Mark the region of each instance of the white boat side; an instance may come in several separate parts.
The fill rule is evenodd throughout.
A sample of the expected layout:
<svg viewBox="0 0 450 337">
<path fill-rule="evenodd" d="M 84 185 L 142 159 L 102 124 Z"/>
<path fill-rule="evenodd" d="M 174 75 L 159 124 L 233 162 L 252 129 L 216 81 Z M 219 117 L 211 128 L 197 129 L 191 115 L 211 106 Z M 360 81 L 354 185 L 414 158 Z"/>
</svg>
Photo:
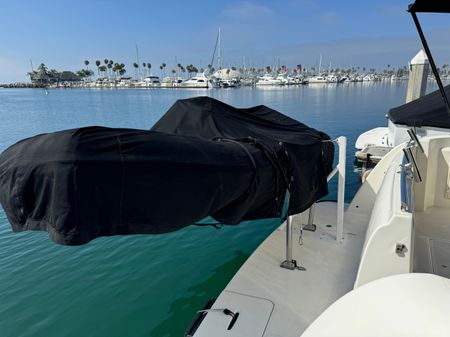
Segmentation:
<svg viewBox="0 0 450 337">
<path fill-rule="evenodd" d="M 411 182 L 411 166 L 405 165 L 404 152 L 405 144 L 401 144 L 388 153 L 373 170 L 346 209 L 344 225 L 344 240 L 336 240 L 336 204 L 332 202 L 317 203 L 315 207 L 316 232 L 302 230 L 302 245 L 293 244 L 293 256 L 306 271 L 279 268 L 285 256 L 286 238 L 286 223 L 272 233 L 250 257 L 216 300 L 211 311 L 206 315 L 193 337 L 210 336 L 300 336 L 311 324 L 324 328 L 308 331 L 304 336 L 334 336 L 321 333 L 327 331 L 320 314 L 330 315 L 326 309 L 341 297 L 343 307 L 348 308 L 358 293 L 364 293 L 374 283 L 391 284 L 392 289 L 411 286 L 416 297 L 422 283 L 414 272 L 431 273 L 448 278 L 450 262 L 450 228 L 448 221 L 450 214 L 450 137 L 432 137 L 421 140 L 425 151 L 422 155 L 416 146 L 411 150 L 416 159 L 423 182 Z M 387 335 L 406 336 L 417 335 L 414 329 L 418 325 L 402 326 L 402 333 L 397 334 L 398 329 L 389 327 L 396 324 L 396 316 L 391 314 L 382 324 Z M 370 324 L 361 324 L 359 330 L 343 329 L 344 333 L 335 336 L 377 336 L 370 331 Z M 300 230 L 306 222 L 307 213 L 294 216 L 295 241 L 300 240 Z M 430 329 L 428 336 L 442 336 L 435 331 L 450 331 L 448 320 L 441 317 L 435 323 L 438 329 Z M 410 274 L 400 286 L 397 280 L 390 283 L 386 279 L 399 274 Z M 235 321 L 232 328 L 228 330 L 232 317 L 223 313 L 224 308 L 240 315 Z M 450 297 L 450 287 L 443 287 L 437 297 Z M 437 301 L 436 306 L 449 309 L 449 302 Z M 386 315 L 375 313 L 373 320 L 385 319 Z M 385 294 L 378 299 L 386 298 L 388 304 L 394 302 Z M 422 314 L 419 305 L 415 313 L 412 317 Z M 349 314 L 341 311 L 339 319 Z M 361 305 L 368 313 L 372 310 Z M 348 320 L 339 326 L 349 325 Z M 408 190 L 408 180 L 413 189 Z M 373 286 L 378 292 L 382 287 Z M 412 213 L 412 203 L 416 209 Z M 373 292 L 371 298 L 377 299 Z M 434 305 L 427 302 L 426 307 Z M 313 324 L 316 319 L 321 323 Z M 347 335 L 346 331 L 354 331 Z"/>
</svg>

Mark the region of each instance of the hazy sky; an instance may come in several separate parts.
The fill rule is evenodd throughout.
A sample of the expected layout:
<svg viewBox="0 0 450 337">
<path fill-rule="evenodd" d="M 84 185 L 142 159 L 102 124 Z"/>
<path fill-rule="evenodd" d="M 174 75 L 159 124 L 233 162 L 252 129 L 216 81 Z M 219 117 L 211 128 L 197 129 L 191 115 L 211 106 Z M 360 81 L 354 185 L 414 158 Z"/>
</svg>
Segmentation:
<svg viewBox="0 0 450 337">
<path fill-rule="evenodd" d="M 153 1 L 59 0 L 55 1 L 41 0 L 0 0 L 0 83 L 27 80 L 26 72 L 30 70 L 30 58 L 35 67 L 43 61 L 49 68 L 75 70 L 84 67 L 83 61 L 88 58 L 93 66 L 94 60 L 106 58 L 125 63 L 129 74 L 133 73 L 132 64 L 136 59 L 136 44 L 139 48 L 140 62 L 152 62 L 154 72 L 159 76 L 158 66 L 164 61 L 171 70 L 176 61 L 185 65 L 191 63 L 199 67 L 206 67 L 211 60 L 218 29 L 222 29 L 222 46 L 224 65 L 241 65 L 245 55 L 247 65 L 258 67 L 275 64 L 275 59 L 288 66 L 299 64 L 306 66 L 317 66 L 322 53 L 324 67 L 332 61 L 332 66 L 347 67 L 354 65 L 384 69 L 388 63 L 393 66 L 406 65 L 420 48 L 419 40 L 410 16 L 406 11 L 407 6 L 412 0 L 311 0 L 231 1 L 196 0 L 174 1 Z M 440 14 L 420 15 L 439 65 L 450 61 L 450 15 Z"/>
</svg>

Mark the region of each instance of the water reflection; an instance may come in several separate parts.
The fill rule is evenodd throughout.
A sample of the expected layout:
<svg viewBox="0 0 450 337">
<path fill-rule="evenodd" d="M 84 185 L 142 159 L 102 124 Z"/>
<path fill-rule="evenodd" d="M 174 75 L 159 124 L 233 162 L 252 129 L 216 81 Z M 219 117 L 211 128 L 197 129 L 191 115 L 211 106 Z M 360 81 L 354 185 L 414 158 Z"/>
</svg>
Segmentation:
<svg viewBox="0 0 450 337">
<path fill-rule="evenodd" d="M 149 334 L 149 336 L 156 337 L 178 337 L 183 336 L 185 331 L 196 314 L 197 311 L 201 309 L 206 302 L 213 297 L 217 297 L 240 267 L 247 259 L 250 256 L 238 249 L 232 258 L 228 261 L 214 269 L 211 276 L 206 280 L 191 287 L 187 290 L 189 294 L 186 296 L 177 298 L 172 302 L 166 319 L 154 328 Z"/>
</svg>

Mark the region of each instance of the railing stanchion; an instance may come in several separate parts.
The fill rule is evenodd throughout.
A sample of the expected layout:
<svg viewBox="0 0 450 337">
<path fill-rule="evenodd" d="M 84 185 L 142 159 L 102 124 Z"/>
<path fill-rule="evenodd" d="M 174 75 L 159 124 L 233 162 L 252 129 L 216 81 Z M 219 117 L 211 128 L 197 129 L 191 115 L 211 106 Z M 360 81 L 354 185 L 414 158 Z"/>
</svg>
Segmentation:
<svg viewBox="0 0 450 337">
<path fill-rule="evenodd" d="M 344 217 L 345 186 L 346 156 L 346 146 L 347 138 L 342 136 L 337 139 L 337 141 L 339 148 L 339 156 L 338 171 L 339 175 L 338 180 L 338 192 L 337 215 L 336 240 L 342 241 L 344 237 L 343 229 Z"/>
<path fill-rule="evenodd" d="M 328 182 L 337 172 L 339 176 L 338 181 L 337 209 L 336 228 L 336 240 L 342 242 L 344 237 L 343 228 L 344 221 L 345 193 L 346 156 L 346 146 L 347 138 L 342 136 L 337 138 L 336 142 L 337 142 L 339 149 L 339 161 L 337 167 L 328 175 L 327 180 Z M 296 260 L 293 259 L 292 248 L 293 250 L 293 215 L 288 215 L 286 221 L 286 259 L 281 263 L 281 267 L 292 270 L 296 269 L 301 270 L 307 270 L 299 265 L 298 267 Z M 313 204 L 309 210 L 308 223 L 302 228 L 307 228 L 311 229 L 314 228 L 313 221 L 314 223 L 315 204 Z M 288 194 L 288 201 L 290 196 Z"/>
<path fill-rule="evenodd" d="M 297 268 L 297 265 L 295 260 L 293 260 L 292 254 L 292 250 L 293 234 L 292 236 L 293 228 L 292 229 L 293 221 L 293 215 L 289 215 L 287 218 L 286 223 L 286 260 L 281 263 L 281 267 L 284 268 L 292 270 Z"/>
</svg>

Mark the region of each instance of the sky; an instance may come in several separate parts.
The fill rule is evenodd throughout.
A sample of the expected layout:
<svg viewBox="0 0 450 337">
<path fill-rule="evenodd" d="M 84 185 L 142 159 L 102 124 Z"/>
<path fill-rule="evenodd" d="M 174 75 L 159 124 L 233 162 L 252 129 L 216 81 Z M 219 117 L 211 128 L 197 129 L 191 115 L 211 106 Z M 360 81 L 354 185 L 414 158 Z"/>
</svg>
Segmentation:
<svg viewBox="0 0 450 337">
<path fill-rule="evenodd" d="M 139 62 L 151 62 L 154 74 L 159 75 L 159 65 L 164 62 L 169 70 L 174 68 L 177 63 L 206 67 L 211 61 L 218 30 L 220 26 L 222 39 L 221 47 L 224 66 L 241 66 L 245 60 L 246 66 L 259 67 L 281 65 L 292 67 L 298 64 L 308 67 L 319 65 L 319 55 L 322 54 L 322 67 L 344 67 L 359 66 L 381 70 L 388 67 L 404 66 L 422 48 L 411 18 L 406 9 L 411 0 L 308 0 L 226 1 L 204 0 L 167 1 L 137 0 L 120 1 L 92 0 L 0 0 L 0 83 L 28 81 L 26 73 L 31 70 L 30 59 L 35 69 L 42 62 L 49 68 L 60 70 L 78 70 L 85 67 L 84 60 L 89 60 L 93 69 L 96 59 L 110 59 L 126 65 L 129 75 L 133 75 L 132 63 L 137 60 L 136 45 L 139 52 Z M 424 14 L 419 16 L 435 56 L 437 64 L 450 63 L 450 14 Z"/>
</svg>

